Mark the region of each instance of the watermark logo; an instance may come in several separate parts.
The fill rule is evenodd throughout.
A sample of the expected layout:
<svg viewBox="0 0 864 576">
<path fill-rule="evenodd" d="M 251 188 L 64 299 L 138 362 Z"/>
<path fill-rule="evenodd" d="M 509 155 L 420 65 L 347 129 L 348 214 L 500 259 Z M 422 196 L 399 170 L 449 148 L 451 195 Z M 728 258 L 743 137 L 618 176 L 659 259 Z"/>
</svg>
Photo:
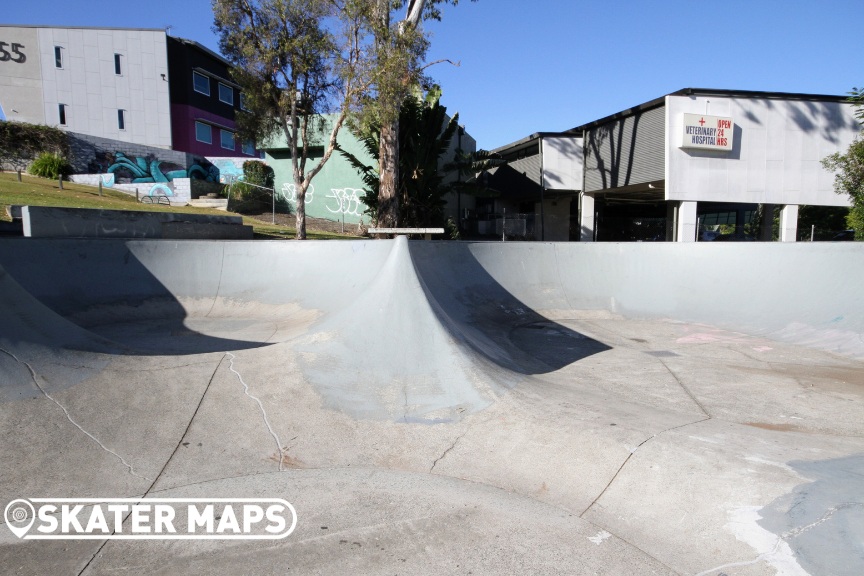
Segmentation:
<svg viewBox="0 0 864 576">
<path fill-rule="evenodd" d="M 290 503 L 283 499 L 169 498 L 31 498 L 13 500 L 6 505 L 4 516 L 7 527 L 17 538 L 26 540 L 73 539 L 139 539 L 152 540 L 221 539 L 272 540 L 285 538 L 293 532 L 297 523 L 296 511 Z"/>
</svg>

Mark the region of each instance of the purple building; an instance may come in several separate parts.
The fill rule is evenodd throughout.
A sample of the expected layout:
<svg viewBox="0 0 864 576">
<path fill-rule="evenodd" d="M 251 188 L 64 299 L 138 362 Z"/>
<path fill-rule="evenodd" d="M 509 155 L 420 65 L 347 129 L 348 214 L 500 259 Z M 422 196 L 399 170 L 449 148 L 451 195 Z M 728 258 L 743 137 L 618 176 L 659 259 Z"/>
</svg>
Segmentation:
<svg viewBox="0 0 864 576">
<path fill-rule="evenodd" d="M 259 157 L 253 142 L 241 142 L 236 133 L 235 115 L 242 105 L 240 87 L 230 79 L 231 65 L 216 53 L 193 41 L 167 37 L 167 48 L 170 83 L 171 125 L 173 149 L 203 156 Z"/>
</svg>

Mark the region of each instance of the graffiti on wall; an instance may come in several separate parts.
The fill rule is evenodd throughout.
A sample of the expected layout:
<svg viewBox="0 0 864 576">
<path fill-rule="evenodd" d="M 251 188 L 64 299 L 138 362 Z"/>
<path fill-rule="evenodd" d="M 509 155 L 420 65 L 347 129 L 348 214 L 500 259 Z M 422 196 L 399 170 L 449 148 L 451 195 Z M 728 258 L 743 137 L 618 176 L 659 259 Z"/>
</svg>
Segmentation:
<svg viewBox="0 0 864 576">
<path fill-rule="evenodd" d="M 362 196 L 366 192 L 362 189 L 346 187 L 347 188 L 331 188 L 329 193 L 325 196 L 324 207 L 329 214 L 351 216 L 361 219 L 368 207 L 363 203 Z M 295 206 L 297 205 L 297 191 L 294 183 L 284 183 L 281 189 L 281 194 L 287 201 Z M 315 201 L 315 191 L 314 186 L 310 184 L 305 196 L 304 204 L 308 210 Z"/>
<path fill-rule="evenodd" d="M 163 170 L 163 161 L 141 157 L 131 158 L 127 156 L 122 152 L 115 152 L 113 162 L 107 169 L 107 173 L 113 174 L 119 172 L 124 172 L 130 174 L 132 183 L 165 183 L 170 182 L 177 178 L 195 178 L 213 182 L 219 180 L 219 168 L 213 165 L 203 166 L 197 163 L 192 165 L 187 169 L 178 168 L 170 170 Z"/>
<path fill-rule="evenodd" d="M 174 195 L 174 191 L 169 184 L 163 183 L 157 183 L 148 191 L 147 195 L 152 196 L 157 196 L 164 195 L 170 197 Z"/>
<path fill-rule="evenodd" d="M 297 204 L 297 191 L 294 183 L 284 183 L 281 190 L 282 196 L 289 202 L 295 205 Z M 310 183 L 305 195 L 304 201 L 304 205 L 308 205 L 314 202 L 314 186 Z"/>
<path fill-rule="evenodd" d="M 328 195 L 326 207 L 329 213 L 349 215 L 358 217 L 362 216 L 367 207 L 362 201 L 360 197 L 364 194 L 364 190 L 353 188 L 333 188 Z"/>
<path fill-rule="evenodd" d="M 149 160 L 142 157 L 138 157 L 133 160 L 121 152 L 116 152 L 113 164 L 107 169 L 107 173 L 126 172 L 131 174 L 133 183 L 168 182 L 176 177 L 186 177 L 188 171 L 184 170 L 171 170 L 164 173 L 161 167 L 163 161 L 155 160 Z"/>
<path fill-rule="evenodd" d="M 207 158 L 217 170 L 219 177 L 219 182 L 224 183 L 232 183 L 238 181 L 242 181 L 244 178 L 243 166 L 242 165 L 245 160 L 240 160 L 229 158 Z"/>
</svg>

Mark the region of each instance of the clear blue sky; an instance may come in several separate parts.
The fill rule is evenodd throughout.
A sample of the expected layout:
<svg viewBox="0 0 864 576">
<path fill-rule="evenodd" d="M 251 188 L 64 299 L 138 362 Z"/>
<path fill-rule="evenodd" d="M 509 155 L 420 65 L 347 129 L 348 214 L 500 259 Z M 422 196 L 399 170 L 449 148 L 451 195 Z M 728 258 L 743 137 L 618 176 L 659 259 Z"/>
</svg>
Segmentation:
<svg viewBox="0 0 864 576">
<path fill-rule="evenodd" d="M 492 149 L 540 131 L 562 131 L 686 87 L 834 94 L 844 94 L 854 86 L 864 86 L 861 25 L 864 20 L 864 0 L 732 0 L 710 3 L 693 0 L 480 0 L 476 2 L 462 0 L 457 7 L 445 6 L 443 21 L 429 25 L 434 37 L 429 60 L 448 58 L 461 63 L 458 68 L 442 63 L 429 70 L 442 86 L 448 112 L 460 112 L 460 120 L 482 148 Z M 192 39 L 217 51 L 209 0 L 122 2 L 102 0 L 5 0 L 0 7 L 0 23 L 158 28 L 172 26 L 171 35 Z"/>
</svg>

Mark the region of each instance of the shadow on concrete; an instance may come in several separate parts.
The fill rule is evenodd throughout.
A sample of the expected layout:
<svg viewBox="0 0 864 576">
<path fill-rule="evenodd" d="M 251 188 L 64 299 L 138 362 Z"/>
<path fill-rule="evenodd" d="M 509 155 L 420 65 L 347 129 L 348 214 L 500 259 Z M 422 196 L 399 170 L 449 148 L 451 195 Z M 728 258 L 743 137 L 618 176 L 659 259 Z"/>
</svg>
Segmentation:
<svg viewBox="0 0 864 576">
<path fill-rule="evenodd" d="M 245 340 L 212 336 L 192 329 L 187 323 L 188 312 L 172 292 L 147 269 L 122 242 L 104 241 L 87 241 L 74 246 L 74 240 L 42 241 L 32 239 L 8 240 L 0 247 L 0 269 L 6 272 L 0 295 L 0 339 L 13 349 L 23 351 L 30 344 L 59 349 L 120 355 L 180 355 L 248 349 L 269 345 L 267 341 Z M 214 332 L 248 331 L 249 321 L 244 324 L 213 319 Z M 27 250 L 16 250 L 17 242 L 27 242 Z M 216 297 L 215 288 L 209 299 Z M 32 261 L 35 254 L 39 262 Z"/>
<path fill-rule="evenodd" d="M 594 354 L 608 350 L 609 346 L 544 317 L 510 293 L 482 267 L 465 243 L 412 243 L 410 247 L 414 265 L 424 290 L 438 319 L 454 337 L 488 360 L 502 367 L 524 375 L 540 374 L 557 370 Z M 514 273 L 518 274 L 519 262 L 514 262 Z"/>
<path fill-rule="evenodd" d="M 60 349 L 124 355 L 182 355 L 242 350 L 270 345 L 280 324 L 291 325 L 292 317 L 253 311 L 262 297 L 261 278 L 232 278 L 235 299 L 224 303 L 223 252 L 220 244 L 202 244 L 183 258 L 158 243 L 137 245 L 136 251 L 150 250 L 143 263 L 124 241 L 67 240 L 59 241 L 24 239 L 0 245 L 0 265 L 19 289 L 15 308 L 1 311 L 11 319 L 0 330 L 0 338 L 17 342 L 15 350 L 28 341 Z M 360 349 L 356 339 L 363 339 L 383 321 L 387 327 L 369 352 L 346 354 L 346 368 L 352 369 L 357 357 L 373 354 L 390 339 L 393 347 L 407 344 L 394 335 L 414 336 L 420 324 L 433 331 L 435 322 L 443 327 L 441 344 L 451 340 L 470 354 L 478 353 L 483 361 L 522 375 L 551 372 L 609 347 L 544 317 L 514 296 L 485 271 L 469 249 L 470 244 L 412 242 L 407 247 L 395 242 L 392 257 L 371 283 L 355 287 L 360 302 L 325 322 L 324 328 L 344 334 L 346 346 Z M 339 282 L 338 278 L 308 276 L 304 290 L 315 293 L 314 286 Z M 324 321 L 338 311 L 318 302 Z M 419 318 L 428 303 L 435 317 Z M 262 262 L 251 262 L 247 272 L 254 275 Z M 429 356 L 433 351 L 418 344 L 417 354 Z M 415 274 L 421 290 L 408 289 Z M 286 303 L 295 296 L 290 289 L 283 297 Z M 510 272 L 520 274 L 518 265 Z M 30 332 L 20 327 L 33 326 Z"/>
</svg>

